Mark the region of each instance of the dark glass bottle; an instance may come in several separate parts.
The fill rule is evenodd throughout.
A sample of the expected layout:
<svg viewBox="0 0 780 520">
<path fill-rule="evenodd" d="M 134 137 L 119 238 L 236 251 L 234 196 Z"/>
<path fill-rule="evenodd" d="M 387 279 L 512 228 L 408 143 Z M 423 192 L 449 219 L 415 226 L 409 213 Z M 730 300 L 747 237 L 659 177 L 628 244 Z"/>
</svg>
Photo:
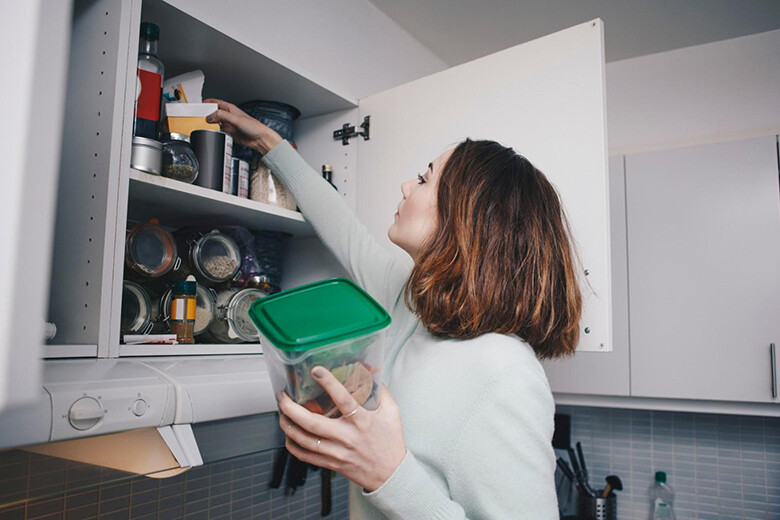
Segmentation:
<svg viewBox="0 0 780 520">
<path fill-rule="evenodd" d="M 164 65 L 157 55 L 157 49 L 159 37 L 159 27 L 152 23 L 145 22 L 141 24 L 137 76 L 136 97 L 133 135 L 153 139 L 157 139 L 160 115 L 160 106 L 164 73 Z"/>
</svg>

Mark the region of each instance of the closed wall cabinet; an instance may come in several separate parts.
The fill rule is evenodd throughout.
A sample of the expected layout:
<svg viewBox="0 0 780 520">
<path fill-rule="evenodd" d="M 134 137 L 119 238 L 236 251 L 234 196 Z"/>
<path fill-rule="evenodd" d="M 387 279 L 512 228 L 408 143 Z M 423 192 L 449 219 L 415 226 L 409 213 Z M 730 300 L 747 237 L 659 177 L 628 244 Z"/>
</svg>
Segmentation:
<svg viewBox="0 0 780 520">
<path fill-rule="evenodd" d="M 626 156 L 625 162 L 626 180 L 626 205 L 631 361 L 631 396 L 766 403 L 779 402 L 772 392 L 776 386 L 776 361 L 771 354 L 770 344 L 780 344 L 780 188 L 778 184 L 778 153 L 776 136 Z"/>
</svg>

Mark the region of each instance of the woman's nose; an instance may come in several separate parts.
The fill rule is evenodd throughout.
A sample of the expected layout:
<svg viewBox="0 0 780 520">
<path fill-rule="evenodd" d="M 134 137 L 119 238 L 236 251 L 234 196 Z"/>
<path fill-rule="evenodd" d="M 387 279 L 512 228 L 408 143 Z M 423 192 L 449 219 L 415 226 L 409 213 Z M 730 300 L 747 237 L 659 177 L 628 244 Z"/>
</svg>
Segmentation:
<svg viewBox="0 0 780 520">
<path fill-rule="evenodd" d="M 413 184 L 413 180 L 408 180 L 410 181 L 403 182 L 401 185 L 401 189 L 404 199 L 408 197 L 411 192 L 411 189 Z"/>
</svg>

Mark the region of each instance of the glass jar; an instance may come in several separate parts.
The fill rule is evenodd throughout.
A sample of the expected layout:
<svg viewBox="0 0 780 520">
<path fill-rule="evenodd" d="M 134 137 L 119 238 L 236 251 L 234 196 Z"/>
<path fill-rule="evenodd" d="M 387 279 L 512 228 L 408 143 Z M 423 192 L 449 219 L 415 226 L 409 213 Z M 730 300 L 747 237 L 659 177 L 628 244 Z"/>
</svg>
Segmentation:
<svg viewBox="0 0 780 520">
<path fill-rule="evenodd" d="M 190 145 L 189 137 L 184 134 L 171 133 L 163 135 L 162 176 L 188 183 L 194 182 L 198 175 L 199 169 L 199 164 L 196 156 Z"/>
<path fill-rule="evenodd" d="M 207 285 L 215 285 L 232 280 L 237 274 L 241 266 L 242 257 L 238 245 L 230 236 L 215 229 L 207 233 L 182 230 L 176 234 L 181 249 L 187 248 L 186 264 L 183 268 L 185 274 L 193 274 L 198 280 Z"/>
<path fill-rule="evenodd" d="M 196 292 L 196 298 L 195 321 L 193 331 L 193 335 L 197 337 L 207 330 L 212 322 L 216 312 L 216 295 L 213 290 L 197 283 Z M 164 326 L 166 331 L 170 331 L 170 317 L 172 290 L 168 289 L 163 295 L 160 301 L 159 308 L 160 320 Z"/>
<path fill-rule="evenodd" d="M 238 288 L 229 288 L 217 293 L 216 299 L 217 311 L 215 318 L 208 330 L 208 336 L 218 343 L 259 343 L 259 334 L 249 317 L 249 308 L 253 302 L 270 294 L 259 289 L 251 288 L 242 289 Z"/>
<path fill-rule="evenodd" d="M 127 334 L 148 334 L 153 329 L 153 312 L 151 302 L 149 295 L 145 289 L 137 283 L 130 281 L 123 281 L 122 303 L 120 325 L 120 331 L 123 336 Z"/>
<path fill-rule="evenodd" d="M 261 162 L 260 158 L 256 157 L 253 161 L 250 169 L 249 198 L 256 201 L 265 203 L 291 210 L 296 210 L 296 202 L 286 187 L 282 184 L 265 164 Z"/>
<path fill-rule="evenodd" d="M 127 231 L 125 249 L 125 264 L 133 272 L 145 278 L 156 278 L 162 276 L 178 266 L 178 257 L 176 244 L 172 235 L 159 225 L 158 219 L 151 219 L 147 222 L 135 224 Z"/>
</svg>

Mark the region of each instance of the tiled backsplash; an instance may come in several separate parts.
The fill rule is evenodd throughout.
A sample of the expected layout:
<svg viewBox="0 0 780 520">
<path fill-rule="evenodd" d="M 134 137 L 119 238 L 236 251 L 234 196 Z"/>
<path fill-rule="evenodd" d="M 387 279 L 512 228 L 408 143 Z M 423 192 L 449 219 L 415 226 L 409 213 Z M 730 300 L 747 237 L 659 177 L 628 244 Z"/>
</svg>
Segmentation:
<svg viewBox="0 0 780 520">
<path fill-rule="evenodd" d="M 668 482 L 675 490 L 675 511 L 678 520 L 780 519 L 780 419 L 744 416 L 560 406 L 556 412 L 571 415 L 571 442 L 581 441 L 593 488 L 604 486 L 604 476 L 615 474 L 621 478 L 625 489 L 618 493 L 618 519 L 623 520 L 647 520 L 649 511 L 649 488 L 653 481 L 655 471 L 667 471 Z"/>
<path fill-rule="evenodd" d="M 310 472 L 306 484 L 291 496 L 286 496 L 283 489 L 268 488 L 273 458 L 272 451 L 194 468 L 181 475 L 166 479 L 134 478 L 128 481 L 116 481 L 121 474 L 115 471 L 16 450 L 0 452 L 0 504 L 27 496 L 28 492 L 67 490 L 67 494 L 29 502 L 21 506 L 0 509 L 0 520 L 83 520 L 90 519 L 113 520 L 221 519 L 242 520 L 312 520 L 320 518 L 320 472 Z M 332 480 L 332 509 L 328 519 L 345 520 L 348 515 L 348 481 L 335 475 Z"/>
<path fill-rule="evenodd" d="M 559 406 L 557 412 L 572 415 L 572 443 L 581 440 L 593 487 L 601 487 L 605 475 L 616 474 L 622 479 L 625 489 L 618 493 L 618 516 L 620 520 L 646 520 L 648 516 L 648 491 L 655 471 L 666 471 L 676 492 L 675 508 L 678 520 L 780 519 L 780 419 L 742 416 Z M 18 507 L 0 509 L 0 520 L 107 519 L 161 520 L 166 519 L 236 519 L 308 520 L 320 518 L 320 478 L 318 473 L 310 473 L 306 485 L 289 498 L 280 490 L 268 489 L 273 454 L 269 452 L 206 465 L 169 479 L 156 480 L 143 477 L 117 483 L 117 472 L 15 450 L 0 453 L 0 504 L 23 498 L 32 490 L 56 493 L 58 489 L 69 492 L 50 499 L 33 501 Z M 341 520 L 347 519 L 347 480 L 337 476 L 333 478 L 333 511 L 327 518 Z M 91 482 L 103 482 L 99 486 L 83 487 Z"/>
</svg>

